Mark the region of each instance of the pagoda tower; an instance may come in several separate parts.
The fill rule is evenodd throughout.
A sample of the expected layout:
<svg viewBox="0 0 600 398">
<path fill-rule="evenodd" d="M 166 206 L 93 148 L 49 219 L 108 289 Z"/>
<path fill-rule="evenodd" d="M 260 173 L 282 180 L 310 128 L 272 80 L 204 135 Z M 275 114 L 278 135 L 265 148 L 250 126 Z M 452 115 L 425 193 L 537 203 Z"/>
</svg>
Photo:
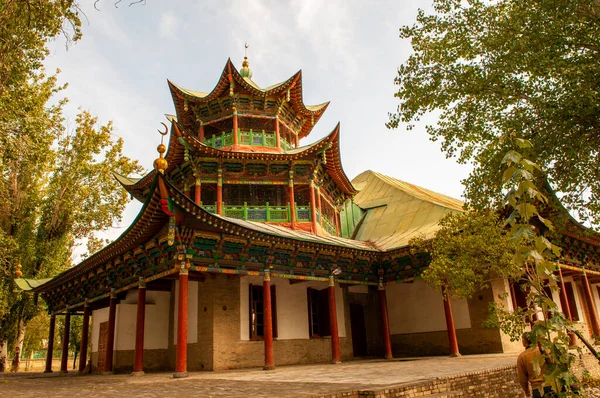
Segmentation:
<svg viewBox="0 0 600 398">
<path fill-rule="evenodd" d="M 285 81 L 263 89 L 253 82 L 248 60 L 246 56 L 238 71 L 229 59 L 214 89 L 209 93 L 188 90 L 168 81 L 177 115 L 167 115 L 171 125 L 171 135 L 165 159 L 169 162 L 164 174 L 170 182 L 209 212 L 230 218 L 279 225 L 320 235 L 341 236 L 340 212 L 344 202 L 357 193 L 341 167 L 339 147 L 339 123 L 328 136 L 309 145 L 299 146 L 300 140 L 308 136 L 328 106 L 328 102 L 313 106 L 304 105 L 302 94 L 302 71 L 298 72 Z M 156 170 L 139 180 L 118 176 L 119 180 L 134 197 L 144 202 Z"/>
</svg>

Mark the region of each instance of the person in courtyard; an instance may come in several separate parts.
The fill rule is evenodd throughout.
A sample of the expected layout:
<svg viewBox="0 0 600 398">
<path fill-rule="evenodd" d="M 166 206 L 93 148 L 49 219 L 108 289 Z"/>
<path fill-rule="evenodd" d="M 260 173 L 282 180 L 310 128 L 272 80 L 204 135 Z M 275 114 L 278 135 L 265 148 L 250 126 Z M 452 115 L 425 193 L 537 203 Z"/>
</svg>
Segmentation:
<svg viewBox="0 0 600 398">
<path fill-rule="evenodd" d="M 525 349 L 519 356 L 517 360 L 517 372 L 518 380 L 525 394 L 525 397 L 531 397 L 535 398 L 540 397 L 550 397 L 555 396 L 550 386 L 544 386 L 544 380 L 545 366 L 542 362 L 539 373 L 536 374 L 534 367 L 534 361 L 542 355 L 538 347 L 533 345 L 529 331 L 522 334 L 522 343 Z"/>
</svg>

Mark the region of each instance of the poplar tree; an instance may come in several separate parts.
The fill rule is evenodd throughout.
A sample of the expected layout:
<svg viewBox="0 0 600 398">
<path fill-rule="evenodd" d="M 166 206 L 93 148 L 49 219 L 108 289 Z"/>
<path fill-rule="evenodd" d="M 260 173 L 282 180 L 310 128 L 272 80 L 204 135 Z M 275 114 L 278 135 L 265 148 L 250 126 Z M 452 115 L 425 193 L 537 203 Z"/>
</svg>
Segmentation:
<svg viewBox="0 0 600 398">
<path fill-rule="evenodd" d="M 434 14 L 419 11 L 415 24 L 400 28 L 400 37 L 411 41 L 413 53 L 399 68 L 395 82 L 398 87 L 396 95 L 400 102 L 397 112 L 390 115 L 388 126 L 394 128 L 405 122 L 409 129 L 426 115 L 434 113 L 440 119 L 426 127 L 432 141 L 440 141 L 442 149 L 449 157 L 456 156 L 461 163 L 472 163 L 475 169 L 466 180 L 466 196 L 474 207 L 503 204 L 501 162 L 505 153 L 511 149 L 504 137 L 514 130 L 533 145 L 530 160 L 540 165 L 567 208 L 578 212 L 580 219 L 598 226 L 600 222 L 600 73 L 600 2 L 596 0 L 556 0 L 550 1 L 528 0 L 433 0 Z"/>
<path fill-rule="evenodd" d="M 15 364 L 18 368 L 27 322 L 43 309 L 43 303 L 34 303 L 32 295 L 20 291 L 13 282 L 19 266 L 24 278 L 45 278 L 53 276 L 70 267 L 73 248 L 78 239 L 93 237 L 94 232 L 104 230 L 119 221 L 128 197 L 112 176 L 112 172 L 127 174 L 142 171 L 137 163 L 122 154 L 123 141 L 113 137 L 111 123 L 99 125 L 96 118 L 86 111 L 80 111 L 72 128 L 67 127 L 61 111 L 66 99 L 50 104 L 51 98 L 55 98 L 63 87 L 57 86 L 56 75 L 46 75 L 42 63 L 48 52 L 46 45 L 49 40 L 63 34 L 68 44 L 81 38 L 79 10 L 77 3 L 71 0 L 50 1 L 44 0 L 0 0 L 0 318 L 0 371 L 6 370 L 8 341 L 14 342 Z"/>
</svg>

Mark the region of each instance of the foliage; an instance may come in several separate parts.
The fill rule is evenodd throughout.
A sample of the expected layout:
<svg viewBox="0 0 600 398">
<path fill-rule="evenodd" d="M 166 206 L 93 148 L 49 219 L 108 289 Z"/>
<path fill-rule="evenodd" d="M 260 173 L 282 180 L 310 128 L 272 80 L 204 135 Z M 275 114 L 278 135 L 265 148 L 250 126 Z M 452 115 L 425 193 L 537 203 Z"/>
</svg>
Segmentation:
<svg viewBox="0 0 600 398">
<path fill-rule="evenodd" d="M 13 281 L 17 265 L 22 264 L 23 278 L 43 278 L 52 276 L 70 267 L 73 245 L 77 239 L 93 237 L 94 232 L 106 229 L 119 219 L 128 197 L 112 176 L 112 172 L 127 174 L 141 171 L 139 166 L 122 154 L 123 141 L 112 139 L 112 124 L 98 126 L 96 118 L 86 111 L 79 112 L 73 132 L 66 128 L 62 115 L 62 108 L 66 100 L 59 100 L 53 106 L 48 103 L 63 87 L 57 87 L 55 76 L 47 76 L 41 64 L 48 53 L 46 42 L 62 33 L 69 43 L 78 40 L 81 36 L 78 4 L 72 0 L 51 1 L 41 0 L 0 0 L 0 145 L 3 149 L 0 153 L 0 343 L 17 335 L 17 325 L 23 326 L 39 312 L 41 304 L 36 305 L 31 294 L 21 292 Z M 0 360 L 0 371 L 4 370 L 4 363 Z"/>
<path fill-rule="evenodd" d="M 28 356 L 28 354 L 45 348 L 45 343 L 47 343 L 50 317 L 46 312 L 38 312 L 28 323 L 24 341 L 22 353 Z"/>
<path fill-rule="evenodd" d="M 459 162 L 472 162 L 475 170 L 466 180 L 466 196 L 476 208 L 484 208 L 488 205 L 503 205 L 502 177 L 497 171 L 510 145 L 501 138 L 511 131 L 517 131 L 533 144 L 529 159 L 544 169 L 550 182 L 562 194 L 561 199 L 567 208 L 578 210 L 581 219 L 600 225 L 600 182 L 598 165 L 600 160 L 600 75 L 597 71 L 600 60 L 600 6 L 597 0 L 558 0 L 550 1 L 528 0 L 434 0 L 435 14 L 429 15 L 420 10 L 415 25 L 401 27 L 400 38 L 410 39 L 414 52 L 398 70 L 396 97 L 401 101 L 397 112 L 390 115 L 388 127 L 396 127 L 401 123 L 409 123 L 409 128 L 429 113 L 440 114 L 439 120 L 426 128 L 432 140 L 441 140 L 442 150 L 449 156 L 458 156 Z"/>
<path fill-rule="evenodd" d="M 538 189 L 535 183 L 537 174 L 541 173 L 541 167 L 527 158 L 533 150 L 531 142 L 512 134 L 507 137 L 507 141 L 513 148 L 503 156 L 502 163 L 505 167 L 503 178 L 507 202 L 512 211 L 507 220 L 511 237 L 520 241 L 514 257 L 515 264 L 519 265 L 523 270 L 528 289 L 527 296 L 528 307 L 523 313 L 523 321 L 537 319 L 539 311 L 544 314 L 543 319 L 536 321 L 532 327 L 532 342 L 538 344 L 543 355 L 545 366 L 545 383 L 562 396 L 572 396 L 571 386 L 579 382 L 571 369 L 575 356 L 568 351 L 570 338 L 568 333 L 575 329 L 548 294 L 548 290 L 556 289 L 556 285 L 549 282 L 557 279 L 555 275 L 556 266 L 553 260 L 560 256 L 560 248 L 551 243 L 547 236 L 554 228 L 553 224 L 538 213 L 538 206 L 548 203 L 548 198 Z"/>
<path fill-rule="evenodd" d="M 443 292 L 444 285 L 448 287 L 448 292 L 452 298 L 464 298 L 471 297 L 477 291 L 487 286 L 491 276 L 504 277 L 518 275 L 520 270 L 512 260 L 515 249 L 515 243 L 508 237 L 498 216 L 490 212 L 474 212 L 452 213 L 443 218 L 440 222 L 440 228 L 431 240 L 424 237 L 413 238 L 410 243 L 413 249 L 427 252 L 431 257 L 431 262 L 428 267 L 423 273 L 423 279 L 438 291 Z"/>
</svg>

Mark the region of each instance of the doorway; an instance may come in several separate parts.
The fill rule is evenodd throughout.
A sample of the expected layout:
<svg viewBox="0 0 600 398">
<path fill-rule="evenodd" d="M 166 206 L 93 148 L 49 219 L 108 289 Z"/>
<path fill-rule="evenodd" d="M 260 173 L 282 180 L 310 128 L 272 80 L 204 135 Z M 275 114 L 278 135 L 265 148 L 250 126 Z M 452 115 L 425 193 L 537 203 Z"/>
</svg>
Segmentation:
<svg viewBox="0 0 600 398">
<path fill-rule="evenodd" d="M 368 351 L 366 329 L 365 324 L 364 307 L 360 304 L 350 304 L 350 316 L 352 337 L 353 353 L 353 357 L 362 357 L 368 355 Z"/>
</svg>

